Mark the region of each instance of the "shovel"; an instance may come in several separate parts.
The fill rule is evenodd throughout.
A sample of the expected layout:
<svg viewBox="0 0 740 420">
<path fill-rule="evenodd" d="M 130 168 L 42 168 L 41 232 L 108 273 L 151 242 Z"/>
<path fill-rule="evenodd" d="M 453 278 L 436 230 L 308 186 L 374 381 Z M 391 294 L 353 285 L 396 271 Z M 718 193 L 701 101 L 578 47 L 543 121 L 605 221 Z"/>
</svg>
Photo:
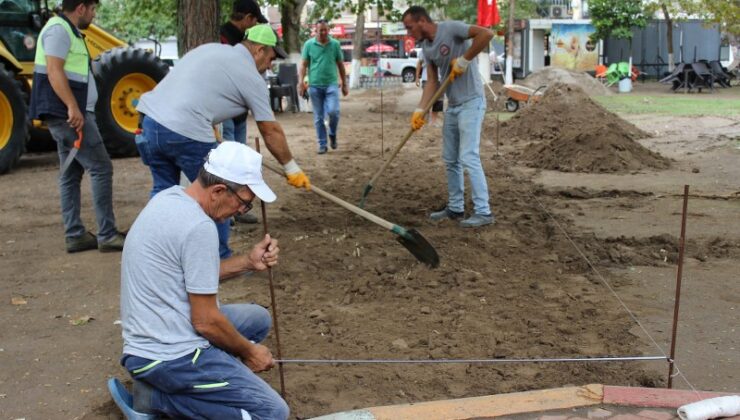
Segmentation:
<svg viewBox="0 0 740 420">
<path fill-rule="evenodd" d="M 433 246 L 415 229 L 406 229 L 383 219 L 369 212 L 351 204 L 319 188 L 312 184 L 309 190 L 337 204 L 355 214 L 383 227 L 397 235 L 397 240 L 419 261 L 435 269 L 439 264 L 439 257 Z M 284 176 L 283 170 L 272 163 L 263 160 L 263 165 L 267 168 L 276 173 Z"/>
<path fill-rule="evenodd" d="M 372 189 L 374 184 L 380 176 L 389 165 L 414 132 L 416 131 L 410 128 L 406 135 L 405 135 L 390 156 L 383 164 L 371 179 L 365 187 L 359 206 L 361 208 L 363 208 L 365 203 L 366 198 Z M 452 81 L 452 77 L 448 76 L 429 101 L 424 108 L 423 113 L 425 115 L 429 112 L 433 105 L 444 92 Z"/>
<path fill-rule="evenodd" d="M 66 170 L 67 170 L 78 153 L 81 146 L 83 135 L 81 130 L 77 130 L 78 138 L 73 142 L 73 147 L 65 160 L 62 165 L 60 171 L 60 176 L 64 174 Z"/>
</svg>

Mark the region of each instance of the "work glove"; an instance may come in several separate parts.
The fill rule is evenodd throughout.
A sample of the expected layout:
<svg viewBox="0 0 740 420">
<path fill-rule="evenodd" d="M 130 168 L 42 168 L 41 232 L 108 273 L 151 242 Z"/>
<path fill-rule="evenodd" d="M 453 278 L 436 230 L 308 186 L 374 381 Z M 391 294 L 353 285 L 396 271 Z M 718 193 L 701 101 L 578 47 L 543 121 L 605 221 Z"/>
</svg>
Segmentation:
<svg viewBox="0 0 740 420">
<path fill-rule="evenodd" d="M 462 75 L 466 70 L 470 62 L 464 56 L 460 56 L 460 57 L 452 60 L 451 65 L 450 78 L 454 81 L 458 77 Z"/>
<path fill-rule="evenodd" d="M 415 131 L 423 127 L 426 122 L 423 108 L 416 108 L 413 113 L 411 119 L 411 128 Z"/>
<path fill-rule="evenodd" d="M 310 190 L 310 182 L 307 176 L 301 169 L 293 159 L 289 162 L 283 166 L 286 175 L 287 181 L 289 184 L 297 188 L 303 187 L 307 190 Z"/>
</svg>

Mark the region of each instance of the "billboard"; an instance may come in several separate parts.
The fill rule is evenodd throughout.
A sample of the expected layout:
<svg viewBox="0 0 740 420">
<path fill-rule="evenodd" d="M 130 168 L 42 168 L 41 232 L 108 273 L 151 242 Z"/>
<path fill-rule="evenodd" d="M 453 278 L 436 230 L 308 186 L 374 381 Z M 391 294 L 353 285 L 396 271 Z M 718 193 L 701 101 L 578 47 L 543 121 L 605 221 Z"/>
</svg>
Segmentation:
<svg viewBox="0 0 740 420">
<path fill-rule="evenodd" d="M 563 68 L 576 71 L 593 71 L 598 62 L 598 53 L 597 44 L 592 43 L 589 39 L 590 35 L 596 31 L 591 24 L 581 24 L 553 23 L 550 36 L 551 66 Z"/>
</svg>

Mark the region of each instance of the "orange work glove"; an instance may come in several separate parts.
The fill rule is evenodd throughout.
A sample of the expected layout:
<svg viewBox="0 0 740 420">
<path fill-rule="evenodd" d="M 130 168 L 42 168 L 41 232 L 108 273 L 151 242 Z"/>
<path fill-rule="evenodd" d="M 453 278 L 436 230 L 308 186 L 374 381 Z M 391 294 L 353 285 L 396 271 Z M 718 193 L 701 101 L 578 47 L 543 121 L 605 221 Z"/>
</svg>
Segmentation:
<svg viewBox="0 0 740 420">
<path fill-rule="evenodd" d="M 470 61 L 464 58 L 464 56 L 460 56 L 460 57 L 452 60 L 450 64 L 451 68 L 450 72 L 450 76 L 453 81 L 465 72 L 470 62 Z"/>
<path fill-rule="evenodd" d="M 286 175 L 287 181 L 289 184 L 297 188 L 305 188 L 306 190 L 310 190 L 310 183 L 309 179 L 305 173 L 301 169 L 294 160 L 292 160 L 283 166 Z"/>
<path fill-rule="evenodd" d="M 413 113 L 411 119 L 411 128 L 415 131 L 423 127 L 426 122 L 423 108 L 416 108 Z"/>
</svg>

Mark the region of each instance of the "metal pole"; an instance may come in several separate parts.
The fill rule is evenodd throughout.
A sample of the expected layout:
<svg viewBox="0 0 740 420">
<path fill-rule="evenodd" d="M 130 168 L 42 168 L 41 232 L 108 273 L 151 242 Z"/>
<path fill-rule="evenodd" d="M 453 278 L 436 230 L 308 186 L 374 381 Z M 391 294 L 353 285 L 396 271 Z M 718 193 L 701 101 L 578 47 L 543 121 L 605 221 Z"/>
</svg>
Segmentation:
<svg viewBox="0 0 740 420">
<path fill-rule="evenodd" d="M 284 399 L 286 398 L 284 374 L 282 357 L 278 321 L 278 313 L 276 303 L 273 281 L 273 274 L 272 267 L 268 267 L 269 288 L 273 320 L 275 335 L 279 374 L 281 395 Z M 266 206 L 264 201 L 261 201 L 261 210 L 263 222 L 264 234 L 268 235 L 268 225 L 266 211 Z M 255 137 L 255 147 L 258 154 L 260 151 L 260 146 L 259 137 Z"/>
<path fill-rule="evenodd" d="M 678 319 L 683 266 L 685 242 L 685 235 L 687 212 L 687 208 L 689 189 L 689 185 L 684 185 L 684 194 L 682 215 L 681 228 L 681 232 L 679 240 L 679 250 L 677 274 L 676 287 L 672 333 L 669 361 L 669 367 L 667 388 L 672 388 L 672 381 L 674 370 L 674 366 L 676 342 L 678 323 Z"/>
<path fill-rule="evenodd" d="M 497 156 L 500 155 L 499 150 L 499 138 L 500 122 L 499 115 L 497 112 L 496 117 L 496 152 Z"/>
<path fill-rule="evenodd" d="M 380 100 L 381 133 L 381 158 L 384 157 L 384 123 L 383 100 L 383 84 L 384 70 L 381 65 L 381 54 L 380 50 L 381 38 L 380 15 L 376 15 L 376 41 L 378 61 L 379 76 Z"/>
</svg>

